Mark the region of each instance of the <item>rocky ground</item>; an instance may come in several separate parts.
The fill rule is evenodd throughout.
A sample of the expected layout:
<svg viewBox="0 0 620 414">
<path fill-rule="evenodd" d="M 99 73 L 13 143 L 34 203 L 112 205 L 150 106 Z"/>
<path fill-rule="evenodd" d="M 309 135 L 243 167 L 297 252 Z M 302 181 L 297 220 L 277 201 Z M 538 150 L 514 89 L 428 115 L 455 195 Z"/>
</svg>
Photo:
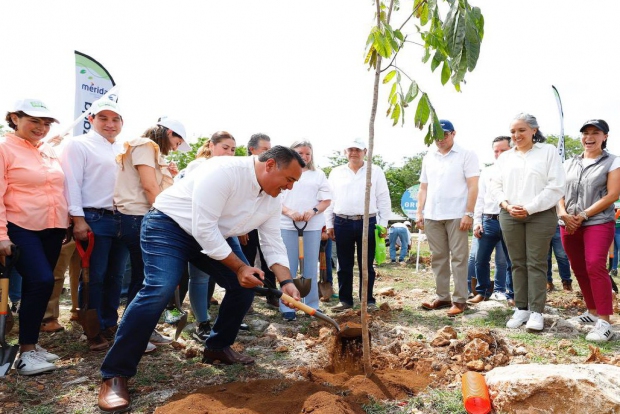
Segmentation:
<svg viewBox="0 0 620 414">
<path fill-rule="evenodd" d="M 565 320 L 586 310 L 575 292 L 554 291 L 548 295 L 544 332 L 538 333 L 505 329 L 505 322 L 513 312 L 504 303 L 489 301 L 470 307 L 463 316 L 452 319 L 445 316 L 445 310 L 425 311 L 419 307 L 422 301 L 433 297 L 434 280 L 431 272 L 424 268 L 416 273 L 414 264 L 386 264 L 377 268 L 376 296 L 380 309 L 370 315 L 371 361 L 373 374 L 366 377 L 361 361 L 361 343 L 346 341 L 346 348 L 332 326 L 299 313 L 296 322 L 283 322 L 277 310 L 267 306 L 262 298 L 255 299 L 254 312 L 246 318 L 251 330 L 240 334 L 234 348 L 256 357 L 256 364 L 250 367 L 201 364 L 201 346 L 185 331 L 177 343 L 160 347 L 153 353 L 143 357 L 138 374 L 130 383 L 134 413 L 296 413 L 387 413 L 406 412 L 429 413 L 463 413 L 460 391 L 460 376 L 469 369 L 486 373 L 496 367 L 519 364 L 604 364 L 620 366 L 620 316 L 613 317 L 615 335 L 610 342 L 596 346 L 583 340 L 588 328 L 568 324 Z M 0 413 L 95 413 L 102 353 L 89 352 L 78 324 L 69 321 L 69 296 L 63 295 L 62 323 L 66 329 L 59 333 L 41 335 L 40 345 L 61 356 L 56 372 L 32 377 L 18 376 L 14 371 L 0 379 Z M 360 323 L 359 307 L 339 314 L 330 311 L 337 301 L 322 304 L 324 312 L 340 322 Z M 161 323 L 159 329 L 172 336 L 175 327 Z M 16 341 L 15 329 L 7 339 Z M 216 299 L 224 293 L 216 290 Z"/>
</svg>

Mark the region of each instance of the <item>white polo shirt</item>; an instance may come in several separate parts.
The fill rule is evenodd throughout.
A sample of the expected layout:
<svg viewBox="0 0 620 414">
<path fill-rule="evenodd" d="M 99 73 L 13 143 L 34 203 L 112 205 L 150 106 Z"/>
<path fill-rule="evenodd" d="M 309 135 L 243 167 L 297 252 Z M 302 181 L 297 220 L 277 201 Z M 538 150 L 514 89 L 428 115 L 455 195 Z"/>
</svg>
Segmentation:
<svg viewBox="0 0 620 414">
<path fill-rule="evenodd" d="M 427 194 L 423 212 L 424 218 L 434 220 L 449 220 L 462 218 L 466 211 L 467 196 L 468 194 L 467 179 L 480 175 L 478 159 L 474 152 L 454 144 L 449 152 L 443 156 L 436 148 L 429 151 L 423 159 L 420 183 L 427 183 Z"/>
<path fill-rule="evenodd" d="M 499 202 L 495 200 L 488 188 L 490 183 L 491 177 L 499 173 L 495 164 L 493 164 L 483 169 L 480 175 L 478 189 L 478 194 L 474 211 L 474 226 L 478 224 L 482 224 L 482 214 L 492 214 L 494 215 L 499 214 L 500 210 Z"/>
</svg>

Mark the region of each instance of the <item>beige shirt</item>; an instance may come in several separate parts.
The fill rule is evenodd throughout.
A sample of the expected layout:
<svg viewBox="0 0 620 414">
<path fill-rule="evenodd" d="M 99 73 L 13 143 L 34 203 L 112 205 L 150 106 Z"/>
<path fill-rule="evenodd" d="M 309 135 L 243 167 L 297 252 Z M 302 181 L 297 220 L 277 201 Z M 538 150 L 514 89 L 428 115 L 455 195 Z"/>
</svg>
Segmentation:
<svg viewBox="0 0 620 414">
<path fill-rule="evenodd" d="M 114 195 L 114 206 L 122 213 L 128 215 L 145 215 L 151 207 L 141 182 L 137 166 L 142 165 L 150 166 L 155 169 L 156 179 L 162 191 L 172 185 L 173 179 L 168 169 L 168 164 L 160 152 L 158 145 L 148 138 L 138 138 L 124 143 L 125 152 L 117 157 L 117 162 L 121 165 L 117 178 Z"/>
</svg>

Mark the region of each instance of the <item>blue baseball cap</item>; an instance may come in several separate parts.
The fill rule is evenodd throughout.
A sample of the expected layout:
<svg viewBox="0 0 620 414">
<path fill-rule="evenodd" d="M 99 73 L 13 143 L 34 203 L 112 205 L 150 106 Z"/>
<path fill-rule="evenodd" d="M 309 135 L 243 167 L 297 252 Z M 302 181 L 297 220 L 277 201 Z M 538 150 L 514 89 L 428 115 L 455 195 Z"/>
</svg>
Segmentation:
<svg viewBox="0 0 620 414">
<path fill-rule="evenodd" d="M 609 126 L 608 126 L 607 122 L 601 119 L 593 119 L 585 122 L 581 128 L 579 132 L 583 132 L 586 127 L 589 126 L 593 126 L 600 130 L 605 134 L 608 134 L 609 130 Z"/>
<path fill-rule="evenodd" d="M 454 127 L 452 123 L 448 120 L 441 120 L 439 121 L 444 132 L 450 132 L 454 131 Z"/>
</svg>

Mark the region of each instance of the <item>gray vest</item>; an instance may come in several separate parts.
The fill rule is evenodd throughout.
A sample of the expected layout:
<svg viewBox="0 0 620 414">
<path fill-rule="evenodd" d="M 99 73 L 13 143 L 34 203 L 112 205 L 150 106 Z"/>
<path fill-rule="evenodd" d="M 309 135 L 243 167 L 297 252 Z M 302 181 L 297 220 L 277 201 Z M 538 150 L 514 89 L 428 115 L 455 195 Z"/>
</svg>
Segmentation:
<svg viewBox="0 0 620 414">
<path fill-rule="evenodd" d="M 597 158 L 594 163 L 586 167 L 583 166 L 583 155 L 579 155 L 574 157 L 570 160 L 566 171 L 566 180 L 565 203 L 566 211 L 570 214 L 576 215 L 583 211 L 602 198 L 607 194 L 607 176 L 610 168 L 616 157 L 604 150 L 602 155 Z M 606 209 L 590 218 L 582 223 L 583 227 L 615 221 L 614 208 L 614 204 L 612 203 Z"/>
</svg>

